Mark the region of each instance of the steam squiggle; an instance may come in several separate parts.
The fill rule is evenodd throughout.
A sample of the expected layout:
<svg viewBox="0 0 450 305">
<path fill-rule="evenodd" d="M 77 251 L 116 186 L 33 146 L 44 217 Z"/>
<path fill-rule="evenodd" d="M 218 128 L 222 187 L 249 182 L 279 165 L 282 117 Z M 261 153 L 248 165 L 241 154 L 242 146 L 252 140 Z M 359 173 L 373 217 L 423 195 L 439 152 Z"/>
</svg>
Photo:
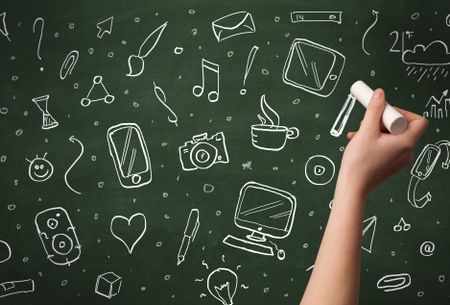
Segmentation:
<svg viewBox="0 0 450 305">
<path fill-rule="evenodd" d="M 278 126 L 279 126 L 280 122 L 280 119 L 278 113 L 270 107 L 266 101 L 265 95 L 262 95 L 260 101 L 260 106 L 263 113 L 264 117 L 258 114 L 258 118 L 264 126 L 268 120 L 269 121 L 271 127 Z M 272 115 L 274 119 L 273 120 L 269 114 L 273 114 Z"/>
</svg>

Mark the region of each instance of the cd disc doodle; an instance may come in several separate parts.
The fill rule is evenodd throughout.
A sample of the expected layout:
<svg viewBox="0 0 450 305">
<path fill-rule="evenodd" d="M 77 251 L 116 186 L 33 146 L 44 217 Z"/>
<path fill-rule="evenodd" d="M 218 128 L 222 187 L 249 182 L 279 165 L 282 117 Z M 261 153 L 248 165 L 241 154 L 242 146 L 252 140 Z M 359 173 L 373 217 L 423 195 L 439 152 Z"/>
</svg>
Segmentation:
<svg viewBox="0 0 450 305">
<path fill-rule="evenodd" d="M 305 175 L 309 182 L 315 185 L 326 185 L 331 181 L 334 176 L 335 172 L 335 166 L 332 160 L 325 156 L 321 155 L 316 155 L 309 158 L 305 165 Z"/>
</svg>

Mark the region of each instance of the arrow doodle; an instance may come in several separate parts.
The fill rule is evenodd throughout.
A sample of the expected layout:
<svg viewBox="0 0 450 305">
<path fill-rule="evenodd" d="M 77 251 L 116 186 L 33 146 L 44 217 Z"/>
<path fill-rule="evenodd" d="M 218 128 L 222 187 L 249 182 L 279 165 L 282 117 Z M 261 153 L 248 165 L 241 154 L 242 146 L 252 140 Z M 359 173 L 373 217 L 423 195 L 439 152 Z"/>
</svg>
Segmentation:
<svg viewBox="0 0 450 305">
<path fill-rule="evenodd" d="M 96 25 L 99 31 L 98 30 L 97 37 L 100 39 L 102 39 L 105 33 L 110 34 L 112 33 L 113 23 L 114 17 L 112 16 L 100 22 Z"/>
<path fill-rule="evenodd" d="M 84 146 L 81 141 L 76 138 L 76 137 L 72 135 L 69 139 L 70 142 L 75 143 L 75 141 L 80 145 L 81 149 L 80 153 L 76 159 L 75 159 L 71 165 L 67 170 L 65 173 L 64 178 L 66 184 L 69 189 L 75 193 L 79 195 L 82 193 L 74 189 L 69 185 L 68 180 L 68 174 L 74 166 L 77 163 L 84 153 Z"/>
</svg>

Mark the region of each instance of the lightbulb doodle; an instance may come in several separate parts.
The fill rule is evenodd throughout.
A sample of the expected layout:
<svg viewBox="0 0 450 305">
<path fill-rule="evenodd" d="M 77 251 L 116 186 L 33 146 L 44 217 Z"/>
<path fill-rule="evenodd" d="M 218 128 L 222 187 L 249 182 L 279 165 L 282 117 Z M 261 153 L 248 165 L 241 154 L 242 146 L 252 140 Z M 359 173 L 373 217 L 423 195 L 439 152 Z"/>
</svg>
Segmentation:
<svg viewBox="0 0 450 305">
<path fill-rule="evenodd" d="M 219 301 L 224 305 L 232 305 L 235 294 L 238 287 L 238 278 L 237 274 L 233 271 L 227 268 L 217 268 L 208 275 L 207 282 L 207 287 L 208 291 L 213 297 Z"/>
<path fill-rule="evenodd" d="M 36 155 L 34 159 L 31 160 L 27 159 L 25 160 L 29 162 L 28 173 L 30 179 L 36 182 L 43 182 L 47 180 L 52 176 L 54 169 L 54 168 L 51 162 L 46 159 L 47 153 L 45 153 L 42 158 L 37 156 L 39 155 Z"/>
<path fill-rule="evenodd" d="M 335 174 L 335 166 L 332 160 L 326 156 L 322 155 L 314 155 L 307 160 L 304 171 L 307 179 L 311 184 L 315 185 L 319 185 L 319 186 L 328 184 L 333 178 Z"/>
</svg>

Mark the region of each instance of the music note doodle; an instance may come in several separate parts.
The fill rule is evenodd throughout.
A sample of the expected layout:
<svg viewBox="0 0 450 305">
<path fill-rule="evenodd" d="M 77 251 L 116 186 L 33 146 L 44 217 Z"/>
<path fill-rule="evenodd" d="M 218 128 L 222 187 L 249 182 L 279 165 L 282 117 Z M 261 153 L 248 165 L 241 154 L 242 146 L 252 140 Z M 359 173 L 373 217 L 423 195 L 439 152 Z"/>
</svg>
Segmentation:
<svg viewBox="0 0 450 305">
<path fill-rule="evenodd" d="M 205 82 L 207 70 L 208 71 L 210 71 L 210 75 L 212 72 L 216 78 L 216 82 L 214 85 L 214 90 L 212 90 L 208 91 L 208 98 L 209 102 L 217 102 L 219 98 L 219 76 L 220 76 L 219 72 L 220 66 L 217 64 L 207 60 L 203 59 L 202 60 L 202 81 L 201 85 L 195 85 L 193 88 L 193 94 L 197 97 L 203 96 L 202 95 L 205 90 L 206 80 Z"/>
</svg>

